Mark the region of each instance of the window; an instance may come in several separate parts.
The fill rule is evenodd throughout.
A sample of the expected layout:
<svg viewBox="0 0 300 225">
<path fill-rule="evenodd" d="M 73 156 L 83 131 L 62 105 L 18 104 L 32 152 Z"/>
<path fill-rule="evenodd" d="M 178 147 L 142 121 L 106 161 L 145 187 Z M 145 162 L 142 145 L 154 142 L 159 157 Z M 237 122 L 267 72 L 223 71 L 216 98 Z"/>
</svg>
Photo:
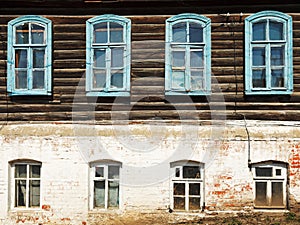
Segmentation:
<svg viewBox="0 0 300 225">
<path fill-rule="evenodd" d="M 123 17 L 112 15 L 104 15 L 89 19 L 87 22 L 87 43 L 86 60 L 87 64 L 86 73 L 86 90 L 88 96 L 129 96 L 130 86 L 130 43 L 131 21 Z"/>
<path fill-rule="evenodd" d="M 89 208 L 100 208 L 104 209 L 117 208 L 119 207 L 119 198 L 120 190 L 119 186 L 120 180 L 120 164 L 113 162 L 106 163 L 102 163 L 100 164 L 96 163 L 92 164 L 91 171 L 91 178 L 92 182 L 91 189 L 92 187 L 91 194 L 92 192 L 91 207 Z"/>
<path fill-rule="evenodd" d="M 165 53 L 166 60 L 165 69 L 166 73 L 165 86 L 166 94 L 177 95 L 175 94 L 205 95 L 210 93 L 211 74 L 210 70 L 211 46 L 211 30 L 210 19 L 196 14 L 179 14 L 166 20 L 166 55 Z"/>
<path fill-rule="evenodd" d="M 171 172 L 172 176 L 171 189 L 172 191 L 171 206 L 173 210 L 181 210 L 190 211 L 195 210 L 199 211 L 203 205 L 204 200 L 203 198 L 204 194 L 203 179 L 204 174 L 203 173 L 203 164 L 196 162 L 186 161 L 184 162 L 182 161 L 171 163 Z"/>
<path fill-rule="evenodd" d="M 19 162 L 12 164 L 13 183 L 12 183 L 13 191 L 12 189 L 13 197 L 13 207 L 20 208 L 29 208 L 40 207 L 40 196 L 41 174 L 41 163 L 36 163 Z"/>
<path fill-rule="evenodd" d="M 51 60 L 52 42 L 51 33 L 52 35 L 51 21 L 45 18 L 38 16 L 23 16 L 13 20 L 8 23 L 8 48 L 7 77 L 7 83 L 8 93 L 11 95 L 51 95 Z"/>
<path fill-rule="evenodd" d="M 287 166 L 285 163 L 275 162 L 267 162 L 263 163 L 257 163 L 252 166 L 252 171 L 254 179 L 254 187 L 255 197 L 254 204 L 256 208 L 285 208 L 287 199 L 286 198 L 287 174 Z"/>
<path fill-rule="evenodd" d="M 245 94 L 255 94 L 259 95 L 264 94 L 291 94 L 293 89 L 292 40 L 292 17 L 276 11 L 263 11 L 247 17 L 245 21 L 245 75 Z"/>
</svg>

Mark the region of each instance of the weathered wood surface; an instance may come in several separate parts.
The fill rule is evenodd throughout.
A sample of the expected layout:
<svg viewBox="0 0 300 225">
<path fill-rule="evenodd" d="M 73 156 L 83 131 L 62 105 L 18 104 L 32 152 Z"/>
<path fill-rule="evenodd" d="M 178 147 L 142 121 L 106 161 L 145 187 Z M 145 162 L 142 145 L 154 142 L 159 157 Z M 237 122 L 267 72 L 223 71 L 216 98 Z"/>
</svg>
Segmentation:
<svg viewBox="0 0 300 225">
<path fill-rule="evenodd" d="M 78 0 L 73 1 L 47 1 L 40 5 L 31 1 L 19 1 L 17 6 L 15 1 L 6 2 L 0 9 L 0 121 L 46 121 L 70 120 L 85 121 L 89 120 L 108 121 L 117 119 L 144 120 L 160 119 L 169 120 L 195 119 L 196 120 L 215 119 L 217 114 L 226 115 L 228 119 L 243 119 L 243 114 L 247 119 L 278 120 L 300 120 L 300 12 L 300 4 L 293 5 L 274 3 L 270 5 L 259 3 L 251 5 L 239 2 L 232 6 L 228 6 L 221 3 L 219 8 L 208 1 L 185 1 L 176 2 L 170 7 L 170 3 L 163 2 L 147 3 L 138 2 L 134 3 L 124 0 L 119 3 L 108 4 L 98 3 L 103 7 L 96 9 L 97 3 L 87 5 Z M 294 92 L 289 96 L 244 96 L 244 19 L 252 13 L 267 9 L 279 10 L 289 14 L 293 17 L 293 50 Z M 179 97 L 164 96 L 165 74 L 165 20 L 171 16 L 185 12 L 197 12 L 212 19 L 212 94 L 207 96 Z M 110 13 L 127 16 L 132 21 L 131 48 L 131 96 L 126 98 L 98 97 L 86 97 L 85 92 L 85 37 L 86 19 L 105 13 Z M 11 97 L 6 94 L 6 86 L 7 22 L 23 14 L 33 14 L 42 15 L 53 21 L 53 96 L 25 96 Z M 207 5 L 205 10 L 200 4 Z M 243 8 L 243 17 L 239 14 Z M 231 13 L 229 17 L 225 16 L 227 12 Z"/>
</svg>

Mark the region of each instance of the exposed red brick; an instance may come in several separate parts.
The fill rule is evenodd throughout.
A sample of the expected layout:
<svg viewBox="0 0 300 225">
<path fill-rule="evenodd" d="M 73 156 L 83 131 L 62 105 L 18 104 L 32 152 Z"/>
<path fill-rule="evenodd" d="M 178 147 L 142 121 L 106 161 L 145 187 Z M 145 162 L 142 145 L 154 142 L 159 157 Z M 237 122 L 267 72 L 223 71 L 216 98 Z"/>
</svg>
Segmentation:
<svg viewBox="0 0 300 225">
<path fill-rule="evenodd" d="M 50 211 L 51 207 L 50 205 L 42 205 L 42 209 L 46 211 Z"/>
</svg>

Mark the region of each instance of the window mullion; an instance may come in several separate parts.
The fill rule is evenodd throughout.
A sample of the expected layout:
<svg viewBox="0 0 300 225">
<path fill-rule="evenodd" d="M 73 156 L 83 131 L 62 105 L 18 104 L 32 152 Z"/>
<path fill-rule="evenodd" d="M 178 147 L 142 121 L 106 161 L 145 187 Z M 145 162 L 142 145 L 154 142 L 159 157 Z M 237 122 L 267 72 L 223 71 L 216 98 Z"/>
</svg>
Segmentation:
<svg viewBox="0 0 300 225">
<path fill-rule="evenodd" d="M 184 76 L 185 82 L 185 89 L 186 91 L 190 91 L 191 87 L 190 83 L 191 77 L 190 60 L 190 54 L 191 54 L 190 50 L 190 46 L 188 45 L 187 44 L 185 51 L 185 78 Z"/>
<path fill-rule="evenodd" d="M 110 90 L 111 74 L 111 46 L 108 46 L 106 50 L 106 82 L 104 91 L 108 91 Z"/>
<path fill-rule="evenodd" d="M 108 167 L 107 164 L 104 168 L 104 173 L 105 185 L 104 189 L 105 187 L 105 209 L 108 209 Z"/>
<path fill-rule="evenodd" d="M 266 78 L 266 87 L 267 89 L 271 89 L 271 45 L 269 42 L 266 46 L 266 63 L 265 61 L 266 70 L 265 74 Z"/>
<path fill-rule="evenodd" d="M 187 181 L 183 182 L 185 183 L 185 210 L 188 211 L 189 211 L 189 182 Z"/>
<path fill-rule="evenodd" d="M 28 63 L 27 67 L 28 65 L 27 72 L 28 75 L 27 80 L 28 90 L 32 90 L 33 86 L 33 70 L 32 72 L 33 68 L 33 49 L 34 48 L 30 47 L 28 49 Z"/>
<path fill-rule="evenodd" d="M 26 208 L 29 208 L 29 176 L 30 170 L 29 172 L 30 166 L 31 165 L 27 164 L 27 168 L 26 181 L 26 195 L 25 202 Z"/>
<path fill-rule="evenodd" d="M 272 198 L 272 181 L 271 180 L 267 180 L 267 205 L 270 206 L 271 206 Z"/>
</svg>

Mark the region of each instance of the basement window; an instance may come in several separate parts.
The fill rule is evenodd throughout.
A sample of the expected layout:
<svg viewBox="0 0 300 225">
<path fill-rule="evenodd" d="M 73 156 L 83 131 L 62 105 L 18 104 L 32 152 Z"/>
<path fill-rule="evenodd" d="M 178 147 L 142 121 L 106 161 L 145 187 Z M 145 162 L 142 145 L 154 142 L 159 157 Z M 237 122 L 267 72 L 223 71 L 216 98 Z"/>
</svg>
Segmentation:
<svg viewBox="0 0 300 225">
<path fill-rule="evenodd" d="M 120 181 L 120 163 L 110 162 L 108 163 L 94 163 L 91 168 L 91 180 L 92 178 L 91 193 L 92 193 L 91 200 L 90 209 L 110 209 L 119 208 Z"/>
<path fill-rule="evenodd" d="M 12 189 L 14 201 L 13 202 L 13 207 L 18 208 L 35 208 L 40 207 L 40 197 L 41 175 L 41 164 L 33 162 L 20 162 L 12 164 L 12 172 L 13 176 Z"/>
<path fill-rule="evenodd" d="M 254 178 L 254 191 L 255 195 L 254 206 L 257 208 L 286 208 L 286 204 L 287 198 L 286 200 L 287 172 L 287 167 L 285 163 L 275 162 L 277 163 L 271 162 L 267 162 L 265 163 L 259 163 L 252 166 L 252 170 Z"/>
<path fill-rule="evenodd" d="M 199 211 L 203 205 L 203 196 L 204 192 L 203 181 L 203 164 L 197 162 L 185 161 L 180 161 L 178 162 L 171 163 L 171 171 L 172 177 L 171 188 L 172 192 L 171 207 L 173 210 L 184 211 Z"/>
</svg>

